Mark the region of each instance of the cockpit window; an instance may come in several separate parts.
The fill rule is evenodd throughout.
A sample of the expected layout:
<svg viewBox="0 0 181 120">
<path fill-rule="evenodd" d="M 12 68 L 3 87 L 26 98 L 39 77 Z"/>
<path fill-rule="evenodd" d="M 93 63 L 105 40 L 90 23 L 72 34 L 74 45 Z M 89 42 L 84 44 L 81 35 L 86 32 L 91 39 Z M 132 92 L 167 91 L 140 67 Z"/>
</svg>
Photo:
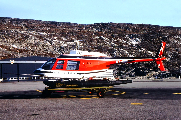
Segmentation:
<svg viewBox="0 0 181 120">
<path fill-rule="evenodd" d="M 56 69 L 63 69 L 64 61 L 63 60 L 59 60 L 57 63 Z"/>
<path fill-rule="evenodd" d="M 51 59 L 49 60 L 45 63 L 42 65 L 42 69 L 47 70 L 51 70 L 56 60 L 57 59 Z"/>
<path fill-rule="evenodd" d="M 67 70 L 79 70 L 79 67 L 80 61 L 76 61 L 68 60 L 67 65 L 66 71 Z"/>
</svg>

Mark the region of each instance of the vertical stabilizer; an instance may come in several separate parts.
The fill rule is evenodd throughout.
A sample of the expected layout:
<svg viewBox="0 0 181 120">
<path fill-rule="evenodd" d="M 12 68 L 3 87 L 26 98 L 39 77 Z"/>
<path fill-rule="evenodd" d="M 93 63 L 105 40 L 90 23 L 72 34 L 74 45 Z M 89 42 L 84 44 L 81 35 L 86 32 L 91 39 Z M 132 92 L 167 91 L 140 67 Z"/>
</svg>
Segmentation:
<svg viewBox="0 0 181 120">
<path fill-rule="evenodd" d="M 156 55 L 156 58 L 162 57 L 163 52 L 165 48 L 166 43 L 163 41 L 161 44 L 161 46 L 159 50 Z"/>
<path fill-rule="evenodd" d="M 163 41 L 161 45 L 159 50 L 156 55 L 156 62 L 158 66 L 158 67 L 161 71 L 165 71 L 165 68 L 162 61 L 163 60 L 166 58 L 162 57 L 162 55 L 164 51 L 166 43 Z"/>
</svg>

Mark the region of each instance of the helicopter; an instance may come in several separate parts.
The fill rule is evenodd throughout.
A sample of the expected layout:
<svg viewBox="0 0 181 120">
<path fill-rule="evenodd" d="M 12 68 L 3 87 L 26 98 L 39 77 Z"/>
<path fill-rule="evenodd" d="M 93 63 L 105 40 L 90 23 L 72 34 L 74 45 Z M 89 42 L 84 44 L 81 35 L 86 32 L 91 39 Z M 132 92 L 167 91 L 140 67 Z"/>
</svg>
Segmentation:
<svg viewBox="0 0 181 120">
<path fill-rule="evenodd" d="M 123 80 L 115 79 L 113 73 L 113 69 L 109 69 L 111 65 L 116 64 L 135 63 L 140 62 L 144 62 L 155 61 L 160 71 L 165 71 L 165 68 L 162 61 L 166 59 L 166 58 L 162 56 L 166 45 L 167 44 L 163 41 L 160 48 L 157 53 L 155 57 L 149 58 L 151 57 L 112 57 L 102 53 L 98 52 L 91 52 L 78 50 L 74 50 L 70 51 L 70 54 L 65 54 L 58 56 L 60 57 L 50 59 L 39 68 L 34 71 L 34 74 L 42 76 L 49 78 L 57 78 L 55 79 L 44 80 L 44 84 L 48 86 L 50 86 L 44 90 L 46 94 L 50 93 L 52 92 L 46 92 L 49 90 L 54 91 L 56 90 L 51 88 L 60 88 L 63 90 L 77 90 L 78 88 L 83 89 L 88 89 L 88 91 L 98 91 L 98 96 L 100 97 L 104 96 L 105 91 L 107 87 L 121 84 L 132 83 L 132 81 L 130 80 Z"/>
</svg>

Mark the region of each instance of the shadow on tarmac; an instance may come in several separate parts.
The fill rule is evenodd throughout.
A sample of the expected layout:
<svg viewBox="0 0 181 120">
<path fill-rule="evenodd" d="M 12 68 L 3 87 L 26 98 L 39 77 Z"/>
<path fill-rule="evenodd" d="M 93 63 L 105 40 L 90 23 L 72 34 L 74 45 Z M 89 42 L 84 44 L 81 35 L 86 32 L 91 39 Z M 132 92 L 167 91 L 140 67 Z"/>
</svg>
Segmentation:
<svg viewBox="0 0 181 120">
<path fill-rule="evenodd" d="M 127 99 L 144 99 L 163 100 L 176 100 L 181 99 L 181 89 L 157 89 L 148 89 L 144 88 L 144 89 L 119 88 L 113 88 L 106 92 L 106 93 L 104 98 L 108 98 Z M 47 98 L 42 97 L 42 91 L 36 90 L 32 91 L 25 91 L 7 92 L 0 92 L 0 99 L 49 99 Z M 70 92 L 72 91 L 65 93 L 52 93 L 50 97 L 51 98 L 71 98 L 73 99 L 78 98 L 85 99 L 98 98 L 96 93 L 95 93 L 92 95 L 88 95 L 87 92 Z"/>
</svg>

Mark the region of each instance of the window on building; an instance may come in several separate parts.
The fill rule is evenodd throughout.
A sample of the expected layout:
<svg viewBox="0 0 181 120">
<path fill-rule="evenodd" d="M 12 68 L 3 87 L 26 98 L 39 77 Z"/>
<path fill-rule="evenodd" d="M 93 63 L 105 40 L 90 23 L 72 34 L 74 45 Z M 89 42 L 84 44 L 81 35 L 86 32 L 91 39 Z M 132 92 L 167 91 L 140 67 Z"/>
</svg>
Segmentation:
<svg viewBox="0 0 181 120">
<path fill-rule="evenodd" d="M 65 70 L 79 70 L 79 67 L 80 61 L 76 61 L 68 60 L 67 65 L 67 69 Z"/>
</svg>

